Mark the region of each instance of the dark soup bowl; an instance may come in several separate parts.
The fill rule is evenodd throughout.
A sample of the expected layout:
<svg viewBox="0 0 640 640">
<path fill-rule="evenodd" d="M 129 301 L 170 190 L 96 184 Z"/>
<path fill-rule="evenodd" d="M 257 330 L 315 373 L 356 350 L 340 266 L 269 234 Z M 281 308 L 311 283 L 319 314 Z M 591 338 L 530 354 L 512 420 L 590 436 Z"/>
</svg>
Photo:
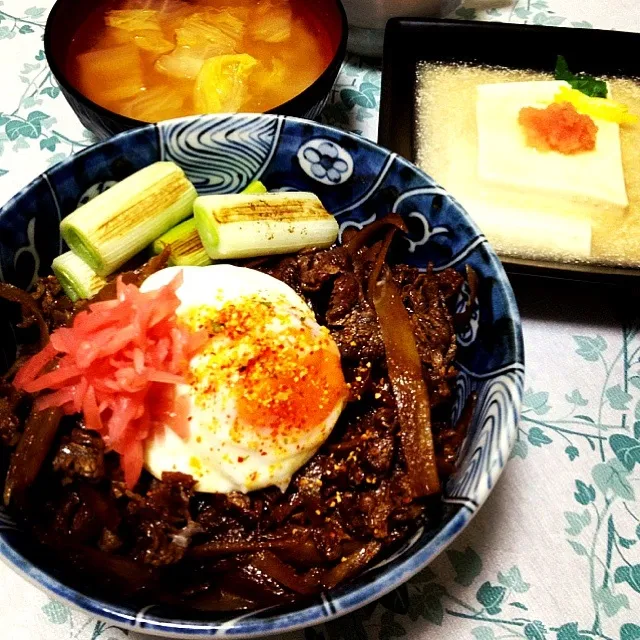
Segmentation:
<svg viewBox="0 0 640 640">
<path fill-rule="evenodd" d="M 88 20 L 95 20 L 97 11 L 103 6 L 119 8 L 118 0 L 59 0 L 54 4 L 47 21 L 44 37 L 44 48 L 48 63 L 66 98 L 84 126 L 100 139 L 105 139 L 112 135 L 148 124 L 148 122 L 124 115 L 100 105 L 85 95 L 73 80 L 70 68 L 76 49 L 73 44 L 78 32 Z M 310 85 L 287 101 L 265 112 L 306 118 L 312 120 L 317 118 L 327 101 L 345 56 L 348 32 L 346 13 L 340 0 L 315 0 L 304 4 L 309 24 L 317 31 L 323 34 L 325 45 L 330 51 L 330 58 L 323 71 Z M 95 82 L 100 83 L 100 76 L 96 73 Z M 170 117 L 177 117 L 185 114 L 175 113 Z"/>
</svg>

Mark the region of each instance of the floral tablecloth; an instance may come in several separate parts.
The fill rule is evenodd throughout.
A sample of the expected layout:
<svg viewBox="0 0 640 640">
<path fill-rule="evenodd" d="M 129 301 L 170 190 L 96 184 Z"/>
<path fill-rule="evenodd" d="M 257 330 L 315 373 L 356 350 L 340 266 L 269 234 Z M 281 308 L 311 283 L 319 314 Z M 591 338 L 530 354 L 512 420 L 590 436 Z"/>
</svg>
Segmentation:
<svg viewBox="0 0 640 640">
<path fill-rule="evenodd" d="M 519 436 L 509 465 L 486 505 L 454 545 L 421 574 L 374 605 L 325 626 L 290 634 L 287 640 L 387 640 L 391 638 L 503 640 L 520 637 L 529 640 L 640 640 L 640 316 L 637 301 L 623 291 L 542 280 L 528 279 L 513 282 L 524 320 L 527 367 L 527 390 Z M 0 3 L 0 200 L 4 201 L 42 170 L 91 143 L 91 136 L 81 126 L 66 103 L 45 63 L 42 47 L 43 26 L 52 1 L 5 0 Z M 15 640 L 144 640 L 141 635 L 110 627 L 49 598 L 0 565 L 0 637 Z M 640 0 L 495 0 L 467 0 L 455 17 L 548 25 L 640 31 Z M 375 63 L 350 57 L 344 67 L 322 118 L 327 122 L 375 139 L 381 74 Z"/>
</svg>

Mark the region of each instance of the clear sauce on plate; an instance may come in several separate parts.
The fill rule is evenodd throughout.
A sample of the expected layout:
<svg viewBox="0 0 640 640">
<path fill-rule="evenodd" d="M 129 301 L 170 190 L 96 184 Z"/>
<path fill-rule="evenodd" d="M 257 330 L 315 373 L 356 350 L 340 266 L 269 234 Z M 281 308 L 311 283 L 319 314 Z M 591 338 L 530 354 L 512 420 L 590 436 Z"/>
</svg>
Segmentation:
<svg viewBox="0 0 640 640">
<path fill-rule="evenodd" d="M 476 119 L 476 88 L 480 84 L 553 80 L 552 75 L 533 71 L 455 64 L 422 63 L 417 70 L 415 163 L 452 193 L 473 216 L 474 201 L 481 188 L 478 178 L 478 133 Z M 554 235 L 572 232 L 572 219 L 559 212 L 546 229 L 548 241 L 543 243 L 534 238 L 521 235 L 509 237 L 508 233 L 487 236 L 501 256 L 524 259 L 558 261 L 566 263 L 629 267 L 640 265 L 640 124 L 620 126 L 622 158 L 629 207 L 622 216 L 610 216 L 605 210 L 591 218 L 591 245 L 588 254 L 571 248 L 572 243 L 554 243 Z M 604 78 L 609 84 L 612 99 L 627 105 L 631 113 L 640 114 L 640 82 L 636 78 Z M 535 211 L 529 211 L 527 216 L 536 216 Z"/>
</svg>

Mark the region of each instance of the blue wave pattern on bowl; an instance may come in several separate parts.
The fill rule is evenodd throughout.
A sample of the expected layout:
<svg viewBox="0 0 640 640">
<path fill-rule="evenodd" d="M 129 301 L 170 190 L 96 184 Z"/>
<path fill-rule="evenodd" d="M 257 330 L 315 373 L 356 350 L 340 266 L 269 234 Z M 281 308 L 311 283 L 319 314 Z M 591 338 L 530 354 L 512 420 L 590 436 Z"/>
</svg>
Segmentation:
<svg viewBox="0 0 640 640">
<path fill-rule="evenodd" d="M 481 278 L 475 300 L 465 288 L 458 299 L 459 311 L 471 305 L 471 321 L 458 333 L 458 398 L 452 419 L 458 418 L 470 393 L 478 397 L 474 419 L 462 452 L 459 469 L 446 486 L 444 520 L 433 530 L 420 530 L 400 547 L 351 583 L 300 604 L 235 615 L 187 613 L 152 603 L 141 609 L 122 603 L 104 601 L 76 592 L 56 568 L 39 559 L 37 550 L 0 508 L 0 553 L 25 577 L 75 605 L 119 625 L 169 637 L 224 636 L 262 636 L 315 624 L 363 605 L 385 594 L 425 566 L 461 531 L 488 496 L 508 458 L 516 433 L 523 386 L 524 366 L 519 317 L 512 293 L 499 261 L 478 229 L 445 190 L 403 159 L 360 138 L 310 122 L 279 116 L 235 115 L 181 119 L 125 133 L 88 150 L 47 171 L 0 210 L 0 278 L 24 287 L 48 272 L 51 259 L 66 249 L 59 236 L 59 220 L 111 185 L 156 160 L 171 160 L 181 165 L 202 194 L 238 191 L 259 178 L 272 190 L 306 190 L 315 192 L 339 221 L 341 235 L 347 227 L 361 228 L 393 210 L 403 216 L 410 230 L 401 261 L 423 268 L 430 262 L 434 270 L 471 265 Z M 0 314 L 0 347 L 5 363 L 11 362 L 16 352 L 8 314 Z"/>
</svg>

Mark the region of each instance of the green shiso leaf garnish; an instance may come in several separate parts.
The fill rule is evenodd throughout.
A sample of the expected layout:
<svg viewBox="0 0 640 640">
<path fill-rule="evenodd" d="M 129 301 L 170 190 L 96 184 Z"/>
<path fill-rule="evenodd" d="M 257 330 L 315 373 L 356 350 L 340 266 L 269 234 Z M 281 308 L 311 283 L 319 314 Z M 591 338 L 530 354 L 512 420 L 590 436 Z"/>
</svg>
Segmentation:
<svg viewBox="0 0 640 640">
<path fill-rule="evenodd" d="M 607 86 L 606 82 L 586 74 L 582 73 L 576 75 L 571 72 L 565 59 L 562 55 L 558 55 L 555 70 L 555 79 L 565 81 L 573 88 L 591 97 L 607 98 L 608 94 Z"/>
</svg>

